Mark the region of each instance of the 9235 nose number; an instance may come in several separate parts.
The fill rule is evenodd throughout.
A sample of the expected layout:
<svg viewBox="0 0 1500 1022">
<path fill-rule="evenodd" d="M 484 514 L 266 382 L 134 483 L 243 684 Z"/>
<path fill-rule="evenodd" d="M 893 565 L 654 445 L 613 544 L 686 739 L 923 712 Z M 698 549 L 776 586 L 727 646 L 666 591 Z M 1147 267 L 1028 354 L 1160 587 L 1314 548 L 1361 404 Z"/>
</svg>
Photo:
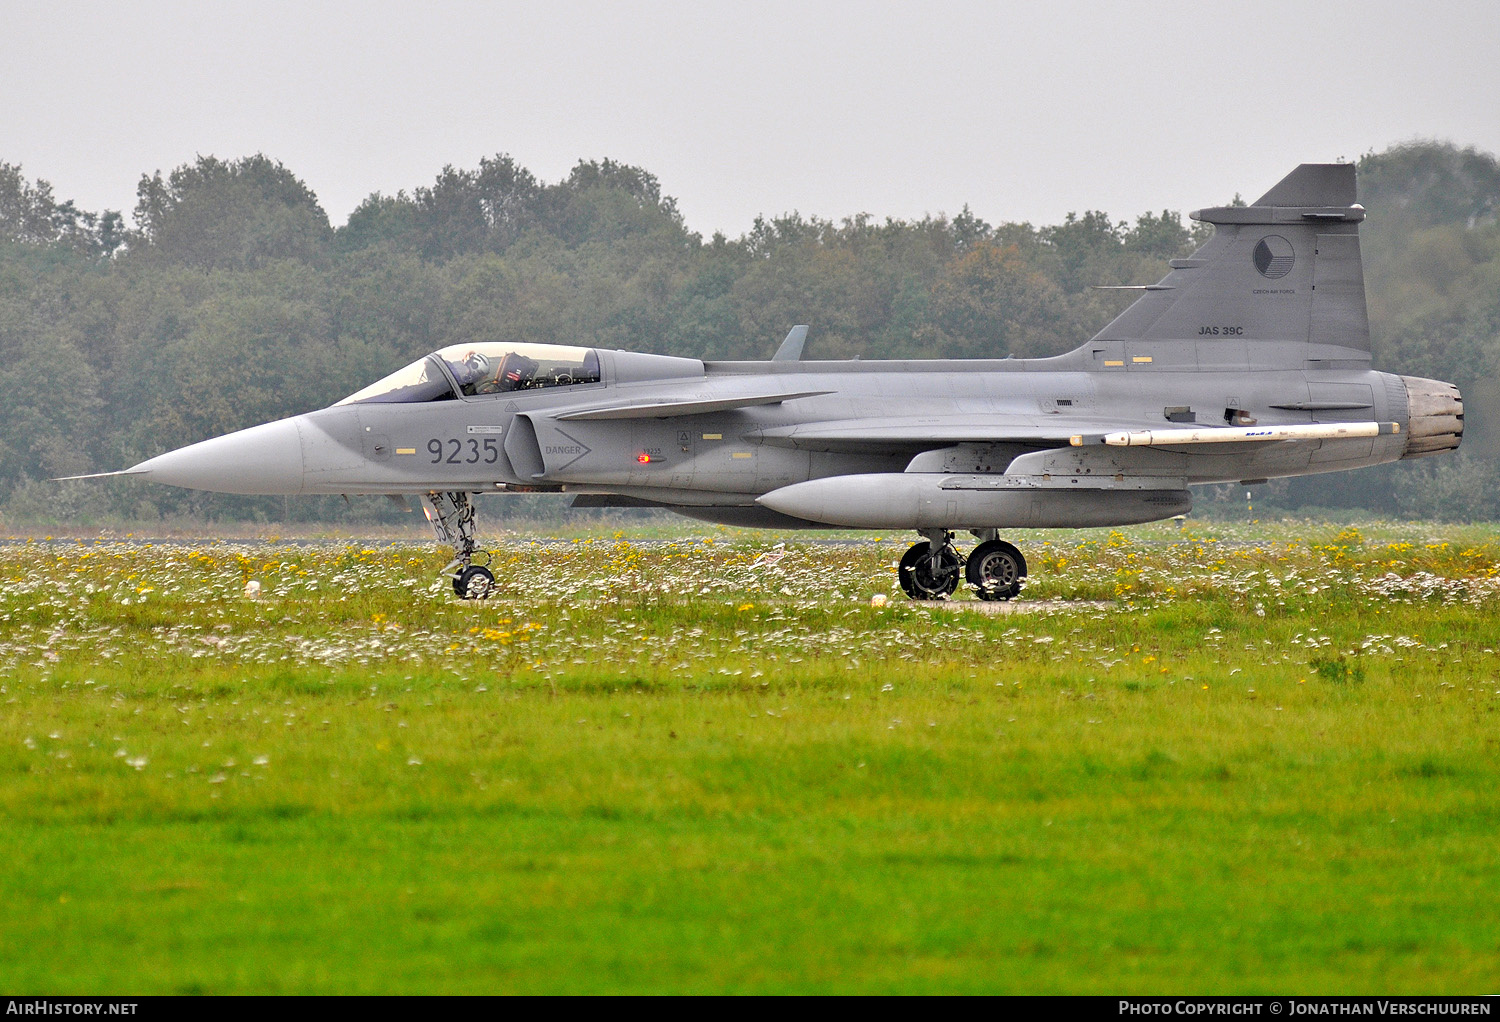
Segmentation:
<svg viewBox="0 0 1500 1022">
<path fill-rule="evenodd" d="M 498 461 L 500 452 L 498 440 L 492 439 L 434 439 L 428 441 L 426 448 L 430 456 L 432 464 L 474 464 L 478 463 L 493 464 Z"/>
</svg>

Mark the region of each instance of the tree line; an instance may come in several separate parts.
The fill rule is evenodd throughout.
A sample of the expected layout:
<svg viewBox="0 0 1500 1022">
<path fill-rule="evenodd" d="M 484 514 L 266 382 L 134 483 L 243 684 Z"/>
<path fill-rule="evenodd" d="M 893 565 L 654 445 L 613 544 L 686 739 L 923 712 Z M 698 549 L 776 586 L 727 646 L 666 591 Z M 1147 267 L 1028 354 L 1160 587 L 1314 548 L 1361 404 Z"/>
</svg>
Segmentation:
<svg viewBox="0 0 1500 1022">
<path fill-rule="evenodd" d="M 1093 334 L 1131 299 L 1091 285 L 1152 283 L 1203 240 L 1207 229 L 1168 209 L 1120 221 L 1098 210 L 1069 215 L 1059 224 L 988 223 L 968 210 L 907 221 L 859 214 L 836 221 L 794 214 L 760 218 L 739 238 L 692 233 L 654 174 L 612 160 L 580 161 L 563 180 L 545 183 L 505 154 L 481 160 L 477 169 L 444 168 L 430 185 L 368 199 L 335 228 L 310 188 L 280 162 L 259 154 L 234 161 L 210 157 L 140 178 L 129 226 L 119 211 L 85 212 L 18 167 L 0 161 L 0 514 L 6 522 L 148 520 L 164 515 L 263 518 L 327 516 L 343 502 L 211 496 L 121 481 L 70 485 L 45 482 L 51 476 L 117 469 L 176 446 L 328 404 L 433 348 L 487 338 L 612 347 L 709 358 L 767 358 L 791 324 L 809 322 L 811 358 L 1041 356 L 1069 350 Z M 1500 518 L 1495 458 L 1500 411 L 1500 165 L 1493 156 L 1443 143 L 1413 143 L 1360 159 L 1366 276 L 1377 368 L 1455 381 L 1465 390 L 1469 431 L 1459 456 L 1356 472 L 1334 488 L 1317 479 L 1271 483 L 1268 502 L 1284 507 L 1355 506 L 1390 515 Z"/>
</svg>

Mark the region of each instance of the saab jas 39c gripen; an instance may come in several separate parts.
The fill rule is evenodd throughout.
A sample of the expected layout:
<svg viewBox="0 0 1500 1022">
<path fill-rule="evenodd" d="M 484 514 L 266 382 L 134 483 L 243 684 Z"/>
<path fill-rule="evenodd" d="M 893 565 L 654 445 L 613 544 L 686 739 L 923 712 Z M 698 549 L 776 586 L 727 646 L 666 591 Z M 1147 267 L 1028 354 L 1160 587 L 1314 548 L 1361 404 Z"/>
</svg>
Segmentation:
<svg viewBox="0 0 1500 1022">
<path fill-rule="evenodd" d="M 1174 517 L 1190 510 L 1189 484 L 1267 479 L 1353 469 L 1458 448 L 1464 427 L 1461 395 L 1451 384 L 1372 370 L 1359 240 L 1354 165 L 1303 165 L 1249 206 L 1207 208 L 1190 215 L 1215 226 L 1214 234 L 1088 342 L 1055 358 L 989 360 L 803 361 L 806 327 L 795 327 L 771 361 L 713 361 L 613 350 L 479 340 L 438 350 L 330 407 L 205 441 L 155 457 L 120 473 L 184 487 L 247 494 L 419 494 L 437 535 L 455 554 L 445 573 L 461 597 L 485 598 L 495 582 L 475 538 L 472 494 L 571 492 L 574 507 L 658 507 L 719 524 L 788 529 L 828 527 L 914 530 L 923 537 L 899 562 L 899 583 L 913 599 L 945 599 L 965 580 L 981 599 L 1008 599 L 1018 593 L 1028 569 L 1020 551 L 997 534 L 1011 528 L 1117 526 Z M 979 544 L 965 557 L 953 544 L 956 532 L 971 532 Z"/>
</svg>

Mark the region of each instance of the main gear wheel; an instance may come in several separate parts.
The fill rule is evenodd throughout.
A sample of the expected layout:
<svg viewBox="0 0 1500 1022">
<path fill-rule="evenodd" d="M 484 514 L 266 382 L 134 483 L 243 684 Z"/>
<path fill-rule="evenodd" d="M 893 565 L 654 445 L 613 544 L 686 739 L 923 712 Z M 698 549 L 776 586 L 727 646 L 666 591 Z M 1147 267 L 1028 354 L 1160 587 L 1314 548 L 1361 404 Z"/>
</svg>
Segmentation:
<svg viewBox="0 0 1500 1022">
<path fill-rule="evenodd" d="M 991 540 L 978 545 L 967 558 L 965 576 L 978 598 L 984 600 L 1010 600 L 1020 593 L 1027 570 L 1025 559 L 1017 548 L 1001 540 Z"/>
<path fill-rule="evenodd" d="M 922 541 L 912 546 L 903 556 L 898 567 L 898 582 L 908 596 L 915 600 L 945 600 L 957 590 L 963 566 L 963 559 L 948 540 L 936 545 L 928 541 Z"/>
</svg>

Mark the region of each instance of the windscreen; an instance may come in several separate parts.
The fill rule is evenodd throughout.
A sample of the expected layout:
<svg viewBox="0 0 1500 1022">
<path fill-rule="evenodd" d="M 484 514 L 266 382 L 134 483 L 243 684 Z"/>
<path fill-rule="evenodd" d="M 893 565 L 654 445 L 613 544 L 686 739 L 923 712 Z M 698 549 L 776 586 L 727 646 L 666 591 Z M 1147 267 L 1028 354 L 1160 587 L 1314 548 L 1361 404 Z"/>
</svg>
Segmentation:
<svg viewBox="0 0 1500 1022">
<path fill-rule="evenodd" d="M 415 403 L 455 399 L 452 384 L 434 358 L 428 356 L 397 371 L 338 402 L 339 405 L 355 403 Z"/>
</svg>

